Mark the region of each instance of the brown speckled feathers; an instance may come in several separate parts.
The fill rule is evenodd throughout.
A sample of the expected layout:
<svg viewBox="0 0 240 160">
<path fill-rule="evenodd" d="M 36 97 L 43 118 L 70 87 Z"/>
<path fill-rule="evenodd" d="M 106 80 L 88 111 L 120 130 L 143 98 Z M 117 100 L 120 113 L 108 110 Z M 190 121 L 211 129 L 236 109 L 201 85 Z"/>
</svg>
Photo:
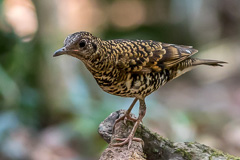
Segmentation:
<svg viewBox="0 0 240 160">
<path fill-rule="evenodd" d="M 165 68 L 169 68 L 186 59 L 198 51 L 194 49 L 193 49 L 189 46 L 183 46 L 158 42 L 152 41 L 137 40 L 137 41 L 124 41 L 117 40 L 119 41 L 113 41 L 118 45 L 120 45 L 120 48 L 123 48 L 123 51 L 118 52 L 117 66 L 121 69 L 131 72 L 146 73 L 155 72 L 159 72 Z M 114 48 L 115 49 L 118 47 Z"/>
</svg>

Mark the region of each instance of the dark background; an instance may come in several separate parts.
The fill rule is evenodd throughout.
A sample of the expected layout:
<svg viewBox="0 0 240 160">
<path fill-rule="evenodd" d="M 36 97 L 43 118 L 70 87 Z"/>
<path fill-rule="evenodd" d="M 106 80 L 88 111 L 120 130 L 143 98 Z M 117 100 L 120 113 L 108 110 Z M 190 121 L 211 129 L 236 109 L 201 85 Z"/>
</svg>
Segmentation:
<svg viewBox="0 0 240 160">
<path fill-rule="evenodd" d="M 86 30 L 103 39 L 149 39 L 171 43 L 187 45 L 192 45 L 199 50 L 197 57 L 223 60 L 229 63 L 223 67 L 214 67 L 202 66 L 169 83 L 151 95 L 146 99 L 147 107 L 147 113 L 143 121 L 149 128 L 174 141 L 196 141 L 222 150 L 236 156 L 240 156 L 240 46 L 240 0 L 118 0 L 0 0 L 0 160 L 76 160 L 83 159 L 96 160 L 107 145 L 97 133 L 99 123 L 112 112 L 121 109 L 127 109 L 133 99 L 119 97 L 107 94 L 100 89 L 91 75 L 80 61 L 71 57 L 65 56 L 52 58 L 54 51 L 62 47 L 65 37 L 71 33 Z M 137 114 L 138 106 L 132 111 Z"/>
</svg>

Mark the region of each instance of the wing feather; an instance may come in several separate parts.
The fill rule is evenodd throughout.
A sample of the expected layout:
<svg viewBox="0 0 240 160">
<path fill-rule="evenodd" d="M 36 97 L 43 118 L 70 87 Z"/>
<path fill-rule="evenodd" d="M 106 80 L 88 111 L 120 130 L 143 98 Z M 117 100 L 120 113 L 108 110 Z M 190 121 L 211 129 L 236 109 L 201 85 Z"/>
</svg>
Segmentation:
<svg viewBox="0 0 240 160">
<path fill-rule="evenodd" d="M 128 72 L 145 73 L 155 72 L 159 72 L 165 68 L 169 68 L 175 65 L 188 58 L 194 54 L 197 53 L 197 50 L 192 48 L 192 46 L 177 45 L 151 41 L 141 41 L 141 43 L 138 41 L 128 41 L 128 43 L 134 43 L 135 48 L 136 49 L 132 51 L 137 53 L 132 53 L 130 54 L 134 56 L 125 56 L 131 53 L 125 54 L 120 54 L 117 63 L 117 67 L 122 70 L 124 70 Z"/>
</svg>

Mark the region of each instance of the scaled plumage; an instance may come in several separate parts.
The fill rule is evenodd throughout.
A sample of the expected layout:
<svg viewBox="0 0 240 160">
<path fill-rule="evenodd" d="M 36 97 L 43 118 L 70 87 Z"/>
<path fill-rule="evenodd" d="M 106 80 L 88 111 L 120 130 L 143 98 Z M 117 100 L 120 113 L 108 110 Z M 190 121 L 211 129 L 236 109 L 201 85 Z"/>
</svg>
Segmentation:
<svg viewBox="0 0 240 160">
<path fill-rule="evenodd" d="M 189 71 L 198 65 L 222 66 L 223 61 L 205 60 L 190 57 L 198 51 L 189 46 L 170 44 L 148 40 L 128 40 L 120 39 L 104 41 L 87 32 L 78 32 L 68 36 L 64 42 L 64 47 L 55 52 L 54 56 L 65 54 L 75 57 L 81 60 L 92 74 L 101 88 L 105 91 L 111 94 L 124 97 L 134 97 L 136 98 L 124 117 L 125 118 L 133 120 L 129 115 L 136 101 L 139 100 L 140 104 L 139 117 L 135 120 L 136 122 L 133 131 L 125 141 L 116 145 L 122 145 L 128 143 L 130 145 L 136 130 L 145 113 L 146 107 L 144 98 L 169 81 L 176 78 L 186 72 Z"/>
</svg>

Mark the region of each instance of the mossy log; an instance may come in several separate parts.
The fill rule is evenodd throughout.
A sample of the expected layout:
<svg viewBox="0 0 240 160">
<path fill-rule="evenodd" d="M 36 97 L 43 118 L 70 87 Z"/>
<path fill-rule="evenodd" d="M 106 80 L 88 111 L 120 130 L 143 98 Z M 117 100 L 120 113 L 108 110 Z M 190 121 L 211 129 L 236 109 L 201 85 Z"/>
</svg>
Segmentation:
<svg viewBox="0 0 240 160">
<path fill-rule="evenodd" d="M 140 126 L 137 131 L 135 136 L 141 138 L 145 144 L 138 142 L 133 141 L 130 150 L 127 149 L 127 145 L 120 147 L 113 147 L 112 144 L 115 143 L 114 138 L 118 137 L 119 138 L 123 138 L 127 137 L 131 130 L 133 126 L 132 122 L 128 121 L 126 126 L 122 121 L 116 124 L 114 132 L 113 127 L 115 120 L 124 114 L 125 110 L 120 110 L 110 114 L 99 126 L 98 132 L 109 145 L 101 155 L 100 160 L 161 160 L 240 160 L 240 157 L 235 157 L 231 155 L 223 153 L 223 152 L 218 150 L 196 142 L 186 142 L 176 143 L 162 137 L 158 134 L 152 132 L 143 125 Z"/>
</svg>

